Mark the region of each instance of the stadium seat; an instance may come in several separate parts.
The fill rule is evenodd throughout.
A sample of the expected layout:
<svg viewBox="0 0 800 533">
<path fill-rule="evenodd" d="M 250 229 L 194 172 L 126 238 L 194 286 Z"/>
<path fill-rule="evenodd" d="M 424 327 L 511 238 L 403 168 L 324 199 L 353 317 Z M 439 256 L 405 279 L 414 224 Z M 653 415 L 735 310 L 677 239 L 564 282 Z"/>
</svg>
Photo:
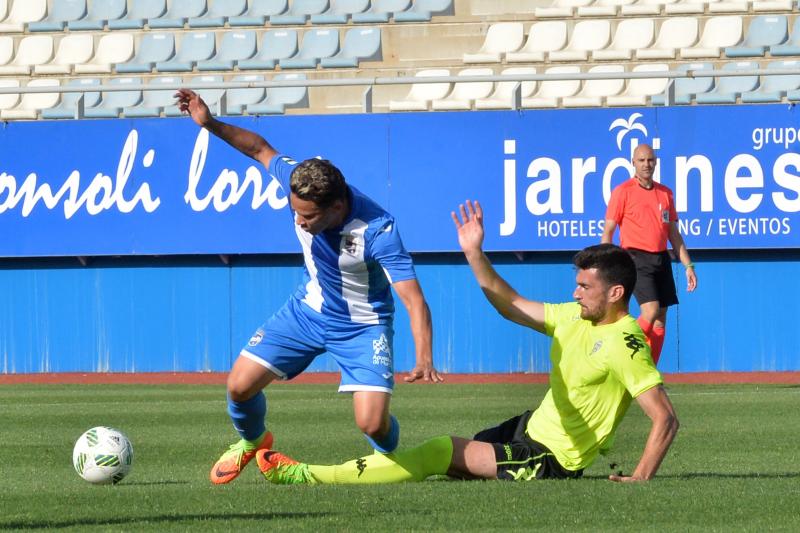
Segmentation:
<svg viewBox="0 0 800 533">
<path fill-rule="evenodd" d="M 10 36 L 0 36 L 0 66 L 6 65 L 12 61 L 14 57 L 14 38 Z"/>
<path fill-rule="evenodd" d="M 708 92 L 696 95 L 695 100 L 698 104 L 711 104 L 736 103 L 737 97 L 741 93 L 754 91 L 758 86 L 760 78 L 756 75 L 743 75 L 741 76 L 719 77 L 713 90 Z M 734 62 L 723 65 L 721 70 L 728 71 L 754 70 L 759 68 L 758 62 Z"/>
<path fill-rule="evenodd" d="M 360 13 L 354 13 L 351 18 L 353 23 L 387 23 L 393 14 L 407 10 L 410 5 L 410 0 L 372 0 L 370 9 Z"/>
<path fill-rule="evenodd" d="M 634 0 L 596 0 L 590 5 L 577 7 L 576 15 L 579 17 L 595 16 L 600 17 L 615 17 L 622 6 L 630 5 L 636 1 Z"/>
<path fill-rule="evenodd" d="M 19 102 L 15 107 L 8 109 L 4 109 L 0 111 L 0 119 L 4 120 L 15 119 L 36 119 L 40 110 L 53 107 L 58 103 L 60 97 L 59 93 L 54 92 L 52 93 L 29 93 L 23 94 Z M 31 88 L 40 87 L 58 87 L 60 84 L 59 80 L 54 78 L 45 78 L 41 79 L 33 79 L 27 83 L 27 87 Z"/>
<path fill-rule="evenodd" d="M 789 92 L 796 96 L 793 100 L 797 100 L 797 96 L 800 88 L 800 74 L 794 74 L 790 75 L 762 75 L 762 82 L 757 90 L 744 92 L 740 95 L 742 103 L 760 103 L 781 102 L 783 96 L 789 96 Z M 800 68 L 800 60 L 783 60 L 770 62 L 767 66 L 767 70 L 776 70 L 780 69 L 793 70 Z"/>
<path fill-rule="evenodd" d="M 8 16 L 8 4 L 10 0 L 0 0 L 0 22 L 4 21 L 7 16 Z"/>
<path fill-rule="evenodd" d="M 111 91 L 102 93 L 102 100 L 95 106 L 84 109 L 84 116 L 88 118 L 117 118 L 123 109 L 137 105 L 142 100 L 142 91 L 139 89 L 133 89 L 122 91 Z M 104 84 L 105 86 L 120 87 L 139 85 L 143 82 L 139 77 L 113 77 Z"/>
<path fill-rule="evenodd" d="M 592 51 L 592 60 L 630 60 L 635 50 L 644 49 L 653 44 L 654 34 L 654 23 L 653 19 L 647 18 L 631 18 L 622 20 L 617 24 L 613 40 L 607 48 Z"/>
<path fill-rule="evenodd" d="M 475 108 L 480 110 L 497 109 L 510 109 L 514 107 L 514 90 L 517 84 L 520 83 L 520 94 L 521 98 L 525 98 L 529 97 L 535 93 L 537 85 L 536 81 L 504 81 L 496 83 L 494 92 L 486 98 L 480 98 L 475 100 Z M 510 67 L 505 69 L 500 73 L 503 75 L 536 74 L 537 71 L 535 67 Z"/>
<path fill-rule="evenodd" d="M 70 21 L 66 24 L 70 31 L 102 31 L 110 21 L 120 19 L 126 14 L 127 6 L 126 0 L 93 0 L 90 2 L 87 16 L 79 20 Z"/>
<path fill-rule="evenodd" d="M 220 28 L 224 26 L 227 19 L 231 17 L 235 17 L 243 15 L 247 9 L 247 0 L 213 0 L 209 5 L 207 12 L 201 16 L 188 18 L 187 23 L 190 28 Z"/>
<path fill-rule="evenodd" d="M 20 93 L 13 93 L 11 94 L 0 94 L 0 113 L 5 110 L 14 108 L 20 101 Z M 0 78 L 0 88 L 16 88 L 20 87 L 20 83 L 18 79 L 4 78 Z"/>
<path fill-rule="evenodd" d="M 382 55 L 381 50 L 381 31 L 379 27 L 356 27 L 348 30 L 345 35 L 341 49 L 335 56 L 321 59 L 320 63 L 323 68 L 352 67 L 357 67 L 361 61 L 380 60 Z"/>
<path fill-rule="evenodd" d="M 452 91 L 449 95 L 444 98 L 433 100 L 431 106 L 433 110 L 467 110 L 472 109 L 475 100 L 489 97 L 492 93 L 494 88 L 494 82 L 490 81 L 475 81 L 473 82 L 458 82 L 454 83 Z M 466 76 L 492 76 L 493 72 L 491 68 L 486 67 L 482 68 L 470 68 L 464 69 L 458 72 L 457 76 L 461 77 Z"/>
<path fill-rule="evenodd" d="M 243 115 L 247 105 L 259 103 L 264 100 L 266 93 L 265 88 L 261 87 L 259 88 L 236 88 L 228 89 L 226 95 L 227 104 L 225 110 L 226 115 Z M 237 75 L 230 81 L 239 82 L 264 82 L 264 76 L 255 74 Z"/>
<path fill-rule="evenodd" d="M 592 4 L 595 0 L 553 0 L 553 3 L 549 6 L 541 6 L 535 8 L 534 13 L 536 18 L 565 18 L 572 17 L 577 8 L 587 6 Z"/>
<path fill-rule="evenodd" d="M 453 0 L 416 0 L 410 8 L 404 11 L 394 13 L 394 22 L 429 22 L 433 15 L 452 15 L 454 11 Z"/>
<path fill-rule="evenodd" d="M 623 90 L 626 82 L 622 79 L 590 79 L 584 81 L 582 89 L 573 96 L 567 96 L 563 97 L 561 103 L 562 107 L 599 107 L 603 105 L 604 99 L 620 94 Z M 599 65 L 589 68 L 588 73 L 608 74 L 611 73 L 621 73 L 625 72 L 625 68 L 621 65 Z"/>
<path fill-rule="evenodd" d="M 540 82 L 538 91 L 531 97 L 522 99 L 522 107 L 527 108 L 554 108 L 559 107 L 562 98 L 573 96 L 579 92 L 581 87 L 581 80 L 547 80 Z M 555 66 L 547 69 L 544 74 L 576 74 L 581 72 L 580 67 L 576 66 Z"/>
<path fill-rule="evenodd" d="M 300 87 L 274 87 L 266 89 L 266 96 L 262 103 L 247 104 L 246 109 L 248 114 L 252 115 L 275 114 L 283 114 L 287 108 L 299 108 L 308 106 L 308 94 L 307 87 L 304 86 Z M 286 73 L 276 75 L 272 81 L 306 80 L 306 76 L 301 73 Z"/>
<path fill-rule="evenodd" d="M 50 62 L 43 64 L 34 66 L 34 74 L 69 74 L 74 65 L 87 63 L 92 58 L 94 51 L 94 40 L 92 35 L 88 34 L 67 34 L 60 41 L 54 58 Z"/>
<path fill-rule="evenodd" d="M 690 104 L 694 95 L 705 93 L 714 89 L 714 77 L 691 77 L 689 78 L 678 78 L 674 80 L 674 104 Z M 691 63 L 679 65 L 675 70 L 681 72 L 708 70 L 713 70 L 713 64 L 705 62 L 703 63 Z M 656 94 L 651 97 L 651 103 L 654 105 L 663 105 L 666 103 L 664 94 Z"/>
<path fill-rule="evenodd" d="M 130 6 L 130 8 L 124 17 L 114 20 L 110 20 L 108 24 L 110 30 L 135 29 L 142 29 L 149 19 L 156 19 L 164 15 L 166 11 L 166 0 L 135 0 Z"/>
<path fill-rule="evenodd" d="M 649 99 L 656 95 L 662 95 L 666 89 L 669 82 L 669 78 L 644 78 L 640 79 L 629 79 L 628 84 L 624 91 L 617 95 L 611 95 L 606 98 L 606 103 L 609 107 L 616 106 L 643 106 L 647 105 Z M 646 63 L 635 66 L 631 72 L 665 72 L 669 70 L 669 65 L 660 63 Z"/>
<path fill-rule="evenodd" d="M 156 117 L 160 116 L 163 110 L 169 107 L 176 107 L 174 95 L 176 91 L 175 88 L 163 90 L 151 90 L 143 91 L 142 101 L 136 105 L 122 108 L 122 112 L 125 117 Z M 182 84 L 182 79 L 178 76 L 163 76 L 149 80 L 148 87 L 155 87 L 159 85 L 178 85 Z"/>
<path fill-rule="evenodd" d="M 356 13 L 361 13 L 368 9 L 370 2 L 369 0 L 331 0 L 330 8 L 326 12 L 312 15 L 310 19 L 312 24 L 346 24 L 351 16 Z"/>
<path fill-rule="evenodd" d="M 296 30 L 284 29 L 279 30 L 269 30 L 263 34 L 260 48 L 257 54 L 251 59 L 243 60 L 238 62 L 238 68 L 241 70 L 251 70 L 274 69 L 278 61 L 292 57 L 297 53 L 298 47 L 298 39 Z"/>
<path fill-rule="evenodd" d="M 84 109 L 92 107 L 98 104 L 100 100 L 100 92 L 88 92 L 62 93 L 61 100 L 58 105 L 53 107 L 42 110 L 41 115 L 42 119 L 72 119 L 83 118 L 78 116 L 78 102 L 82 96 Z M 75 78 L 67 82 L 65 86 L 73 86 L 83 88 L 93 86 L 100 87 L 100 80 L 96 78 Z"/>
<path fill-rule="evenodd" d="M 233 70 L 238 61 L 249 59 L 255 55 L 256 51 L 256 36 L 255 31 L 230 30 L 223 33 L 222 39 L 217 54 L 211 60 L 198 61 L 197 65 L 198 71 L 216 71 Z"/>
<path fill-rule="evenodd" d="M 699 41 L 695 46 L 682 48 L 680 50 L 680 54 L 682 58 L 719 58 L 722 50 L 725 48 L 738 44 L 742 38 L 742 18 L 739 16 L 716 16 L 707 19 L 706 23 Z"/>
<path fill-rule="evenodd" d="M 796 56 L 800 55 L 800 16 L 795 18 L 789 38 L 784 44 L 772 45 L 770 47 L 770 54 L 773 56 L 785 57 L 783 56 Z"/>
<path fill-rule="evenodd" d="M 174 34 L 165 32 L 155 32 L 151 31 L 143 34 L 139 43 L 138 49 L 134 57 L 130 61 L 116 65 L 116 73 L 150 73 L 157 62 L 166 62 L 175 55 L 175 47 Z"/>
<path fill-rule="evenodd" d="M 621 6 L 620 11 L 620 16 L 643 16 L 647 15 L 656 16 L 661 14 L 667 4 L 673 3 L 677 0 L 639 0 L 631 4 Z"/>
<path fill-rule="evenodd" d="M 766 51 L 770 46 L 784 43 L 788 37 L 788 18 L 784 15 L 763 15 L 752 19 L 744 40 L 740 45 L 725 48 L 725 55 L 732 58 L 743 57 L 763 57 Z"/>
<path fill-rule="evenodd" d="M 475 53 L 463 53 L 463 62 L 468 64 L 473 63 L 498 63 L 502 61 L 504 54 L 518 50 L 523 45 L 524 37 L 524 31 L 522 22 L 503 22 L 491 24 L 488 29 L 483 43 L 479 50 Z"/>
<path fill-rule="evenodd" d="M 0 75 L 28 75 L 35 66 L 44 64 L 50 61 L 53 56 L 53 38 L 49 35 L 30 35 L 24 37 L 19 41 L 14 59 L 0 67 Z"/>
<path fill-rule="evenodd" d="M 315 29 L 304 32 L 303 39 L 298 54 L 293 57 L 279 60 L 279 64 L 282 69 L 315 69 L 318 63 L 321 59 L 333 57 L 339 51 L 339 34 L 337 29 L 327 29 Z"/>
<path fill-rule="evenodd" d="M 159 17 L 148 19 L 148 25 L 150 29 L 183 28 L 189 18 L 193 18 L 200 17 L 206 10 L 206 0 L 178 0 L 170 3 L 166 13 Z"/>
<path fill-rule="evenodd" d="M 174 58 L 170 60 L 156 63 L 156 72 L 192 72 L 195 63 L 207 60 L 214 56 L 216 48 L 215 41 L 215 33 L 210 32 L 196 32 L 183 34 L 176 54 Z"/>
<path fill-rule="evenodd" d="M 202 84 L 212 84 L 221 83 L 225 80 L 222 75 L 204 75 L 191 78 L 191 83 L 194 89 L 203 99 L 209 108 L 210 112 L 214 115 L 219 115 L 219 106 L 221 99 L 225 93 L 225 89 L 202 88 Z M 166 116 L 185 116 L 177 106 L 172 106 L 164 109 Z"/>
<path fill-rule="evenodd" d="M 698 19 L 694 17 L 675 17 L 665 19 L 659 30 L 656 40 L 651 47 L 637 50 L 636 55 L 636 59 L 675 59 L 677 50 L 691 46 L 695 44 L 698 38 Z"/>
<path fill-rule="evenodd" d="M 700 0 L 678 0 L 664 6 L 664 13 L 667 15 L 672 15 L 681 14 L 685 15 L 698 14 L 703 14 L 706 8 L 707 2 Z"/>
<path fill-rule="evenodd" d="M 451 87 L 451 83 L 448 82 L 436 83 L 417 83 L 413 84 L 404 100 L 389 100 L 389 111 L 425 111 L 429 109 L 431 101 L 442 99 L 450 92 Z M 417 72 L 416 77 L 435 77 L 450 76 L 449 70 L 445 69 L 430 69 Z"/>
<path fill-rule="evenodd" d="M 287 0 L 251 0 L 249 4 L 249 9 L 241 15 L 229 17 L 228 22 L 231 27 L 244 26 L 263 26 L 270 17 L 284 13 L 287 9 Z"/>
<path fill-rule="evenodd" d="M 610 22 L 607 20 L 581 20 L 575 24 L 570 41 L 564 49 L 554 51 L 549 53 L 549 61 L 586 61 L 590 53 L 607 47 L 610 40 Z"/>
<path fill-rule="evenodd" d="M 53 0 L 49 11 L 47 17 L 39 21 L 28 23 L 28 31 L 33 32 L 59 32 L 64 30 L 65 26 L 68 22 L 78 20 L 86 16 L 87 12 L 87 7 L 86 0 Z"/>
<path fill-rule="evenodd" d="M 7 18 L 0 23 L 0 33 L 19 33 L 24 31 L 27 24 L 42 20 L 45 16 L 47 12 L 47 0 L 19 0 L 11 2 Z"/>
<path fill-rule="evenodd" d="M 752 2 L 752 10 L 757 13 L 762 12 L 790 12 L 794 3 L 792 0 L 756 0 Z"/>
<path fill-rule="evenodd" d="M 707 7 L 709 13 L 740 13 L 744 14 L 749 12 L 750 0 L 704 0 L 708 2 Z"/>
<path fill-rule="evenodd" d="M 101 37 L 97 43 L 95 56 L 89 62 L 82 64 L 76 64 L 74 68 L 74 73 L 111 73 L 113 67 L 121 63 L 128 61 L 133 55 L 134 50 L 133 37 L 132 33 L 112 32 Z"/>
<path fill-rule="evenodd" d="M 563 49 L 567 42 L 567 24 L 563 21 L 557 20 L 536 22 L 531 25 L 526 42 L 519 50 L 506 53 L 505 58 L 506 62 L 512 63 L 545 62 L 545 55 L 553 51 Z"/>
<path fill-rule="evenodd" d="M 294 0 L 290 5 L 286 13 L 270 17 L 270 25 L 304 25 L 310 16 L 317 14 L 321 14 L 327 11 L 329 7 L 329 0 Z"/>
</svg>

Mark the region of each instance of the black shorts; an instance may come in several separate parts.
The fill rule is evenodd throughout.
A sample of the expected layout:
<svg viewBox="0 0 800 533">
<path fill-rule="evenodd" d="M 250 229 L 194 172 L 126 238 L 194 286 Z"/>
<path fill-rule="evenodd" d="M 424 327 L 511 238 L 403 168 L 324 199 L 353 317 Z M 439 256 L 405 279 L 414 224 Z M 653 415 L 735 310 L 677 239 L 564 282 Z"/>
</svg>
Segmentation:
<svg viewBox="0 0 800 533">
<path fill-rule="evenodd" d="M 497 426 L 481 431 L 474 436 L 473 440 L 490 443 L 495 449 L 498 479 L 517 481 L 526 481 L 534 479 L 562 479 L 577 478 L 582 476 L 583 471 L 570 471 L 563 468 L 558 462 L 551 451 L 544 445 L 531 439 L 527 434 L 526 430 L 532 411 L 527 412 L 508 420 Z"/>
<path fill-rule="evenodd" d="M 637 280 L 634 291 L 634 295 L 639 305 L 649 302 L 658 301 L 659 305 L 663 308 L 678 304 L 678 300 L 669 253 L 665 251 L 658 253 L 653 253 L 635 249 L 627 249 L 634 261 L 637 271 Z"/>
</svg>

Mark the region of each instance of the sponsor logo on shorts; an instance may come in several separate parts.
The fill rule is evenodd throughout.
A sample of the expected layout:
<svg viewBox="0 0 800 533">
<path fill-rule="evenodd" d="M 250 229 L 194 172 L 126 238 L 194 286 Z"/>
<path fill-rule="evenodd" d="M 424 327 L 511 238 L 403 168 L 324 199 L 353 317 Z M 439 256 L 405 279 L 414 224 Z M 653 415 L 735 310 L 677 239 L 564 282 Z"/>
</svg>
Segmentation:
<svg viewBox="0 0 800 533">
<path fill-rule="evenodd" d="M 528 481 L 536 478 L 536 474 L 537 474 L 541 467 L 541 463 L 535 465 L 533 468 L 529 467 L 521 468 L 515 471 L 509 470 L 508 472 L 515 481 Z"/>
<path fill-rule="evenodd" d="M 373 358 L 373 364 L 380 365 L 388 367 L 392 365 L 392 356 L 390 347 L 386 335 L 382 333 L 378 339 L 372 341 L 373 349 L 374 353 Z"/>
<path fill-rule="evenodd" d="M 252 347 L 256 346 L 260 343 L 263 338 L 263 334 L 260 332 L 256 332 L 250 339 L 247 345 Z"/>
</svg>

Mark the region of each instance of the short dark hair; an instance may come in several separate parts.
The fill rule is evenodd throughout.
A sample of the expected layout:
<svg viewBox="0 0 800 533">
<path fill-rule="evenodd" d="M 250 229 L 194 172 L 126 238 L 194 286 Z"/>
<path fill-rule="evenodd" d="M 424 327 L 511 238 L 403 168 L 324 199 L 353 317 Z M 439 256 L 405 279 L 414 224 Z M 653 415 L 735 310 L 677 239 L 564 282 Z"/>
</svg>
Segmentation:
<svg viewBox="0 0 800 533">
<path fill-rule="evenodd" d="M 304 161 L 296 166 L 291 175 L 290 182 L 290 191 L 300 199 L 314 202 L 318 207 L 325 208 L 330 207 L 336 200 L 345 200 L 347 195 L 347 186 L 344 178 L 340 170 L 327 160 L 314 158 Z"/>
<path fill-rule="evenodd" d="M 576 254 L 573 259 L 573 263 L 578 269 L 585 270 L 595 268 L 601 280 L 609 286 L 622 285 L 624 289 L 624 300 L 628 303 L 635 287 L 637 277 L 635 264 L 629 253 L 618 246 L 608 243 L 588 247 Z"/>
</svg>

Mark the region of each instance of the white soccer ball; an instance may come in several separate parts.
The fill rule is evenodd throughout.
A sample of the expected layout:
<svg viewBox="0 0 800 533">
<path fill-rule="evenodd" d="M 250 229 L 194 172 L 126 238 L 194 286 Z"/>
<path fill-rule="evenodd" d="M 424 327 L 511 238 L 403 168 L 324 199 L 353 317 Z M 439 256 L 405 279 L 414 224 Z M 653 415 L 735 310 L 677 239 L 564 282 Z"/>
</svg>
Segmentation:
<svg viewBox="0 0 800 533">
<path fill-rule="evenodd" d="M 131 470 L 133 459 L 133 449 L 129 439 L 121 432 L 110 427 L 99 426 L 88 430 L 79 437 L 73 449 L 73 465 L 78 474 L 87 481 L 94 484 L 115 484 L 122 480 Z"/>
</svg>

